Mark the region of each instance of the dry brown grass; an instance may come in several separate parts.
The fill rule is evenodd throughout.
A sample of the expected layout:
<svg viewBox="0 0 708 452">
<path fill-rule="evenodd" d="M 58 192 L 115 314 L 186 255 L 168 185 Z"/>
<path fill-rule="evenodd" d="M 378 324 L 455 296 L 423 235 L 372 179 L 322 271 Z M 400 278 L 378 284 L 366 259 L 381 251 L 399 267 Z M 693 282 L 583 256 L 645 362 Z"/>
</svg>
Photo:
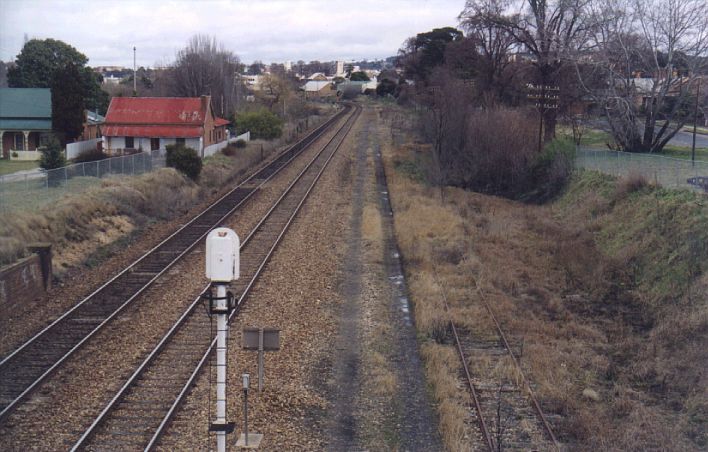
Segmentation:
<svg viewBox="0 0 708 452">
<path fill-rule="evenodd" d="M 68 197 L 40 212 L 19 212 L 4 218 L 0 225 L 0 234 L 4 237 L 0 262 L 9 263 L 22 253 L 26 244 L 39 241 L 53 243 L 57 264 L 57 270 L 60 275 L 64 266 L 75 264 L 97 247 L 106 244 L 109 237 L 113 240 L 130 232 L 150 219 L 162 219 L 171 217 L 189 207 L 198 199 L 199 191 L 195 185 L 175 170 L 166 168 L 136 177 L 112 178 L 105 179 L 100 186 L 92 188 L 80 195 Z"/>
<path fill-rule="evenodd" d="M 428 342 L 421 347 L 421 352 L 426 364 L 426 375 L 433 388 L 433 394 L 438 406 L 438 412 L 440 419 L 440 432 L 447 449 L 453 451 L 463 451 L 470 450 L 470 444 L 465 439 L 466 426 L 465 421 L 469 416 L 465 402 L 459 387 L 459 381 L 457 376 L 460 371 L 459 358 L 452 347 Z"/>
<path fill-rule="evenodd" d="M 619 179 L 615 191 L 615 199 L 621 199 L 632 193 L 639 191 L 649 186 L 649 182 L 643 174 L 635 171 L 630 171 L 627 175 Z"/>
<path fill-rule="evenodd" d="M 478 283 L 512 340 L 525 344 L 521 363 L 546 411 L 561 417 L 553 424 L 560 439 L 574 450 L 701 450 L 708 446 L 706 422 L 708 409 L 708 377 L 703 370 L 708 359 L 705 333 L 708 329 L 708 276 L 701 276 L 701 260 L 686 258 L 687 251 L 705 257 L 705 250 L 698 251 L 705 232 L 706 207 L 689 196 L 657 190 L 643 180 L 629 179 L 610 186 L 605 178 L 583 180 L 555 205 L 532 206 L 448 188 L 443 196 L 414 177 L 416 171 L 402 161 L 415 162 L 415 145 L 384 148 L 390 190 L 396 216 L 395 225 L 409 280 L 418 329 L 428 341 L 423 346 L 431 383 L 440 405 L 442 433 L 449 449 L 457 448 L 460 424 L 443 425 L 464 413 L 454 402 L 462 391 L 451 379 L 456 372 L 451 365 L 446 375 L 441 357 L 447 348 L 430 340 L 439 337 L 446 317 L 442 308 L 440 287 L 444 287 L 452 307 L 450 314 L 462 327 L 474 331 L 485 312 L 469 302 L 475 298 L 470 288 Z M 671 283 L 673 276 L 650 273 L 659 264 L 678 279 L 698 275 L 689 283 Z M 697 237 L 692 248 L 674 239 L 677 230 L 688 237 Z M 514 378 L 513 370 L 502 366 L 499 373 Z M 403 134 L 398 130 L 391 134 L 394 139 Z M 673 227 L 665 219 L 674 218 Z M 397 127 L 403 129 L 399 115 Z M 675 267 L 664 264 L 671 259 Z"/>
<path fill-rule="evenodd" d="M 192 182 L 171 168 L 165 168 L 134 177 L 112 177 L 101 180 L 99 185 L 79 194 L 67 196 L 57 203 L 50 204 L 40 211 L 24 211 L 1 217 L 0 226 L 0 265 L 10 263 L 26 254 L 26 244 L 39 241 L 53 243 L 58 277 L 66 267 L 79 264 L 98 247 L 123 237 L 149 222 L 167 220 L 184 213 L 206 198 L 217 194 L 224 186 L 242 175 L 278 150 L 276 143 L 254 141 L 230 157 L 220 154 L 206 159 L 198 185 Z"/>
</svg>

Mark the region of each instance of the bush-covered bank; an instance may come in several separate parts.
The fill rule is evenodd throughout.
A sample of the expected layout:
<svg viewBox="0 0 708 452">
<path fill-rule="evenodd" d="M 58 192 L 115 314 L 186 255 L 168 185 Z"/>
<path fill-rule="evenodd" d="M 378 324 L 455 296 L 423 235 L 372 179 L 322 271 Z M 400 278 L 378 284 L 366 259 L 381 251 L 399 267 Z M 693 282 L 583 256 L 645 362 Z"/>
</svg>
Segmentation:
<svg viewBox="0 0 708 452">
<path fill-rule="evenodd" d="M 704 450 L 707 445 L 708 382 L 704 370 L 708 357 L 708 240 L 708 212 L 705 196 L 653 187 L 645 181 L 612 179 L 594 172 L 579 173 L 556 201 L 541 207 L 447 187 L 441 202 L 440 190 L 423 179 L 425 147 L 409 140 L 413 122 L 395 109 L 381 111 L 387 127 L 380 132 L 392 145 L 383 147 L 397 233 L 404 261 L 429 376 L 439 408 L 443 435 L 450 450 L 463 449 L 474 434 L 465 418 L 468 396 L 456 382 L 460 369 L 451 346 L 442 341 L 448 318 L 442 306 L 443 286 L 452 307 L 450 314 L 464 328 L 473 330 L 485 315 L 469 286 L 471 277 L 478 281 L 512 340 L 524 343 L 522 363 L 546 412 L 551 413 L 557 436 L 572 450 Z"/>
</svg>

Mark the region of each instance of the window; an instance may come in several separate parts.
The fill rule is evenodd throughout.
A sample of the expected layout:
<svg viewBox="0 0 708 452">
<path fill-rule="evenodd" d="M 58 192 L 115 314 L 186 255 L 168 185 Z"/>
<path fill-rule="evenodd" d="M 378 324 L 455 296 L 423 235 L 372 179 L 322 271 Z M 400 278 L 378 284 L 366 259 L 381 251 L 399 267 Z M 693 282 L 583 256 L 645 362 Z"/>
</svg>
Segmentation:
<svg viewBox="0 0 708 452">
<path fill-rule="evenodd" d="M 16 133 L 15 136 L 15 150 L 20 150 L 20 151 L 24 150 L 24 137 L 23 133 Z"/>
<path fill-rule="evenodd" d="M 176 138 L 176 144 L 179 145 L 185 145 L 185 138 Z"/>
<path fill-rule="evenodd" d="M 128 149 L 133 149 L 134 147 L 134 137 L 125 137 L 125 148 Z"/>
<path fill-rule="evenodd" d="M 51 137 L 51 134 L 46 133 L 42 133 L 41 135 L 40 133 L 40 146 L 44 147 L 48 145 L 50 141 Z"/>
</svg>

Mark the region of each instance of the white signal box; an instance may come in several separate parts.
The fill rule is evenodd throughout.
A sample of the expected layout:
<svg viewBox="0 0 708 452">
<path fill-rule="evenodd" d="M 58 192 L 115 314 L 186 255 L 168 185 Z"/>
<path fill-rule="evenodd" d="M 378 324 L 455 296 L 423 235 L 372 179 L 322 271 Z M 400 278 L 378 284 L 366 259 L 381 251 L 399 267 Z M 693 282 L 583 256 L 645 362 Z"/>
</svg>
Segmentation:
<svg viewBox="0 0 708 452">
<path fill-rule="evenodd" d="M 233 230 L 226 228 L 216 228 L 208 234 L 206 242 L 206 277 L 213 282 L 230 282 L 239 278 L 239 253 L 240 241 L 238 236 Z"/>
</svg>

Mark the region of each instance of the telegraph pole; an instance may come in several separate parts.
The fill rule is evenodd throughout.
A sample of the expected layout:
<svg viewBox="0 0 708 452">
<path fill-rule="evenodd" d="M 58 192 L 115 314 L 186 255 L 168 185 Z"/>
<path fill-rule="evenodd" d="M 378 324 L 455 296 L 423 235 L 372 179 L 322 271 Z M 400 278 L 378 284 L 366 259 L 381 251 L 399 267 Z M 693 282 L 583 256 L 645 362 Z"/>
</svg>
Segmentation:
<svg viewBox="0 0 708 452">
<path fill-rule="evenodd" d="M 692 149 L 691 154 L 692 166 L 695 166 L 695 150 L 696 142 L 697 124 L 698 106 L 700 94 L 700 86 L 701 78 L 698 78 L 698 85 L 696 95 L 694 114 L 693 136 L 692 139 Z"/>
<path fill-rule="evenodd" d="M 136 48 L 134 45 L 133 49 L 134 53 L 134 83 L 133 96 L 137 96 L 137 83 L 136 64 Z"/>
</svg>

